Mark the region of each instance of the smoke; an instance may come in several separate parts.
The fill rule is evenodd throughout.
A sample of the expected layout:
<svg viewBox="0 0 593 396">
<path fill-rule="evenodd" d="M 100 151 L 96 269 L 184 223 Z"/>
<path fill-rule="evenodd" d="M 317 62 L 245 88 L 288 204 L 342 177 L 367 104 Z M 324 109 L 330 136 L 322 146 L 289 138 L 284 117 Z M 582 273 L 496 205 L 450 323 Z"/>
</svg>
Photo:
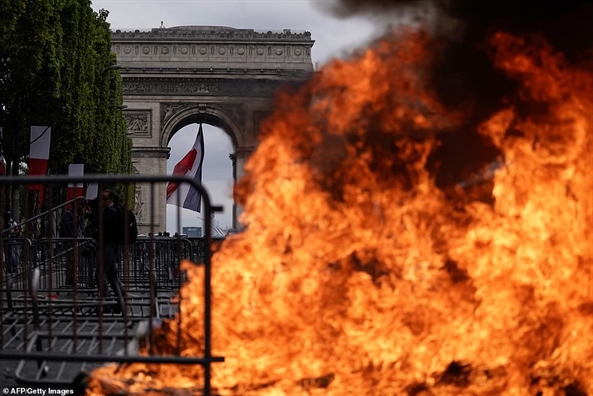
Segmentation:
<svg viewBox="0 0 593 396">
<path fill-rule="evenodd" d="M 590 48 L 593 35 L 593 1 L 589 0 L 372 0 L 368 1 L 350 0 L 336 0 L 328 9 L 340 18 L 356 15 L 389 15 L 391 11 L 400 12 L 407 10 L 415 10 L 419 13 L 430 12 L 435 9 L 439 10 L 441 21 L 451 18 L 463 23 L 463 33 L 461 37 L 462 41 L 473 42 L 483 40 L 484 36 L 495 30 L 501 30 L 514 34 L 543 34 L 554 47 L 570 56 L 577 55 L 577 53 Z"/>
<path fill-rule="evenodd" d="M 501 155 L 488 140 L 477 134 L 477 125 L 503 106 L 513 103 L 519 109 L 525 105 L 517 95 L 517 84 L 492 66 L 492 50 L 486 41 L 496 32 L 504 32 L 525 37 L 529 40 L 545 40 L 557 51 L 561 51 L 569 62 L 578 62 L 590 55 L 593 39 L 593 0 L 346 0 L 336 0 L 325 7 L 337 17 L 363 16 L 386 22 L 386 26 L 403 23 L 418 26 L 433 36 L 432 72 L 427 81 L 435 91 L 442 104 L 450 110 L 464 113 L 467 121 L 456 130 L 443 133 L 440 146 L 431 156 L 429 164 L 436 177 L 437 184 L 445 190 L 495 161 Z M 490 200 L 488 191 L 481 199 Z"/>
<path fill-rule="evenodd" d="M 370 16 L 374 18 L 393 19 L 400 15 L 415 15 L 414 21 L 425 22 L 425 29 L 434 34 L 436 41 L 444 39 L 447 43 L 445 51 L 437 55 L 440 61 L 434 72 L 435 77 L 433 82 L 445 103 L 467 105 L 468 94 L 476 100 L 485 100 L 490 104 L 492 98 L 499 98 L 512 88 L 491 68 L 491 62 L 485 49 L 485 40 L 495 32 L 502 31 L 516 35 L 538 35 L 545 38 L 556 50 L 562 52 L 569 60 L 576 61 L 581 60 L 593 46 L 593 0 L 369 0 L 365 1 L 353 0 L 337 0 L 329 5 L 329 11 L 338 17 L 347 17 L 357 15 Z"/>
</svg>

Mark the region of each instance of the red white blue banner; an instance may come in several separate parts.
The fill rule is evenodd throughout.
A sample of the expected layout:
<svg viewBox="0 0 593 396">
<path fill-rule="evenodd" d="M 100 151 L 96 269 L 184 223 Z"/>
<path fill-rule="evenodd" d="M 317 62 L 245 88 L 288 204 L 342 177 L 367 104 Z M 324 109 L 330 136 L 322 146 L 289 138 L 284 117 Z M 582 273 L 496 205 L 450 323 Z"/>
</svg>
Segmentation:
<svg viewBox="0 0 593 396">
<path fill-rule="evenodd" d="M 173 175 L 178 176 L 184 176 L 191 177 L 201 184 L 202 176 L 202 167 L 204 156 L 204 142 L 202 126 L 200 125 L 197 137 L 191 150 L 185 155 L 181 161 L 176 164 L 173 171 Z M 201 212 L 201 195 L 198 189 L 188 183 L 174 183 L 170 182 L 167 186 L 167 204 L 179 206 L 197 212 Z"/>
</svg>

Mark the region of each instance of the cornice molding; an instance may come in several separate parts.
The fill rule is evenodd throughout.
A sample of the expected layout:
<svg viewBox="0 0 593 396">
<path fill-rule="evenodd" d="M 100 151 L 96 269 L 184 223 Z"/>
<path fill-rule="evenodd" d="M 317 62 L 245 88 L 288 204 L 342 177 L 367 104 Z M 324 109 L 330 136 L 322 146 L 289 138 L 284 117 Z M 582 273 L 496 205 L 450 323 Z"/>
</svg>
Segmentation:
<svg viewBox="0 0 593 396">
<path fill-rule="evenodd" d="M 169 157 L 170 149 L 169 147 L 132 147 L 131 152 L 132 158 L 162 158 L 166 159 Z"/>
<path fill-rule="evenodd" d="M 292 41 L 307 42 L 313 45 L 314 41 L 311 38 L 311 33 L 307 31 L 297 33 L 293 33 L 290 29 L 285 29 L 281 32 L 275 31 L 260 32 L 253 29 L 239 29 L 228 27 L 212 26 L 214 27 L 202 26 L 181 26 L 183 27 L 163 28 L 154 28 L 149 31 L 126 31 L 116 30 L 111 33 L 113 42 L 132 39 L 137 40 L 158 40 L 158 41 L 175 39 L 182 40 L 242 41 Z"/>
</svg>

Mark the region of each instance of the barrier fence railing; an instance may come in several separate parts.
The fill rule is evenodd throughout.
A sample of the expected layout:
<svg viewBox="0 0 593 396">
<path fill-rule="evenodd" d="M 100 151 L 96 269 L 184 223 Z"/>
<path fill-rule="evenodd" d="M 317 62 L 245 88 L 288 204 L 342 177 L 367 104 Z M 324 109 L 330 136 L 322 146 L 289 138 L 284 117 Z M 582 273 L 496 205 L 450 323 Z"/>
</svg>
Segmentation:
<svg viewBox="0 0 593 396">
<path fill-rule="evenodd" d="M 151 202 L 157 202 L 155 186 L 160 183 L 186 183 L 198 189 L 202 195 L 204 236 L 200 238 L 174 237 L 159 237 L 153 228 L 150 237 L 140 236 L 134 244 L 123 244 L 115 249 L 117 276 L 105 266 L 112 252 L 100 236 L 98 241 L 91 236 L 64 238 L 56 233 L 60 219 L 59 213 L 71 202 L 53 204 L 50 199 L 44 204 L 49 209 L 39 216 L 24 216 L 30 220 L 19 223 L 21 235 L 9 238 L 7 233 L 0 234 L 0 310 L 0 360 L 15 361 L 14 380 L 19 385 L 70 386 L 80 374 L 107 362 L 126 363 L 136 362 L 170 364 L 190 364 L 202 366 L 204 375 L 203 386 L 194 392 L 209 395 L 212 391 L 210 381 L 211 363 L 225 361 L 222 357 L 213 356 L 211 346 L 211 293 L 212 213 L 222 209 L 211 204 L 207 191 L 193 179 L 173 176 L 122 176 L 89 175 L 82 177 L 55 176 L 42 178 L 28 177 L 0 177 L 0 188 L 41 184 L 45 186 L 47 197 L 52 197 L 51 188 L 68 183 L 98 183 L 103 186 L 120 186 L 122 191 L 129 191 L 129 185 L 140 186 L 149 193 Z M 176 320 L 180 329 L 183 319 L 177 307 L 184 298 L 181 287 L 189 279 L 179 265 L 184 258 L 204 267 L 203 328 L 199 331 L 203 341 L 202 356 L 182 356 L 180 348 L 182 334 L 169 335 L 176 341 L 176 354 L 161 355 L 150 348 L 140 356 L 129 345 L 138 345 L 139 328 L 145 329 L 142 335 L 150 346 L 154 328 L 165 320 Z M 157 217 L 152 207 L 144 210 L 142 219 L 155 227 Z M 48 232 L 43 235 L 38 234 L 34 222 L 41 223 Z M 104 235 L 102 216 L 98 214 L 98 235 Z M 5 211 L 7 203 L 0 199 L 0 210 Z M 31 202 L 39 197 L 25 197 L 24 202 Z M 25 189 L 26 194 L 38 194 Z"/>
</svg>

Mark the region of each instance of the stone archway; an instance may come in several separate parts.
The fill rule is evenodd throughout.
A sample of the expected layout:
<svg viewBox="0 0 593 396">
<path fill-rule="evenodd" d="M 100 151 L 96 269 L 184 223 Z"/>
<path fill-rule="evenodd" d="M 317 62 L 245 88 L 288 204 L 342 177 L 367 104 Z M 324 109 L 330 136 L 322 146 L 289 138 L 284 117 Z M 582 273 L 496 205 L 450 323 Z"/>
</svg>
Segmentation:
<svg viewBox="0 0 593 396">
<path fill-rule="evenodd" d="M 314 43 L 309 32 L 293 33 L 288 28 L 280 32 L 257 32 L 252 29 L 237 29 L 226 27 L 197 26 L 158 28 L 148 31 L 112 32 L 112 43 L 123 78 L 124 112 L 128 125 L 128 133 L 133 141 L 132 155 L 135 171 L 143 175 L 166 174 L 169 151 L 168 143 L 173 134 L 186 125 L 202 122 L 219 127 L 229 135 L 235 150 L 233 156 L 233 173 L 235 180 L 242 176 L 245 162 L 256 146 L 260 122 L 272 111 L 273 99 L 279 88 L 287 84 L 299 84 L 308 79 L 313 72 L 310 50 Z M 164 186 L 159 187 L 155 194 L 145 194 L 141 186 L 137 186 L 136 205 L 155 207 L 152 220 L 138 215 L 140 232 L 147 233 L 152 228 L 159 230 L 166 224 L 166 192 Z M 233 212 L 233 222 L 235 227 L 239 212 L 239 208 Z"/>
<path fill-rule="evenodd" d="M 251 144 L 247 143 L 244 131 L 241 127 L 244 112 L 236 106 L 227 103 L 206 105 L 202 104 L 184 104 L 167 104 L 165 111 L 169 116 L 164 118 L 165 124 L 163 127 L 161 137 L 161 147 L 167 147 L 175 134 L 185 126 L 193 124 L 208 124 L 219 128 L 227 134 L 231 141 L 234 151 L 231 157 L 233 179 L 237 180 L 237 174 L 242 174 L 245 161 L 248 155 L 252 152 L 254 148 Z M 233 227 L 237 227 L 237 219 L 240 213 L 240 208 L 233 203 L 232 210 Z M 238 153 L 241 153 L 239 161 L 237 161 Z"/>
<path fill-rule="evenodd" d="M 242 125 L 244 125 L 245 110 L 241 106 L 227 103 L 194 104 L 190 103 L 164 104 L 164 112 L 168 116 L 163 118 L 164 124 L 161 131 L 161 140 L 160 145 L 164 147 L 168 145 L 173 135 L 180 129 L 192 123 L 206 123 L 220 128 L 230 136 L 234 148 L 248 146 Z"/>
</svg>

